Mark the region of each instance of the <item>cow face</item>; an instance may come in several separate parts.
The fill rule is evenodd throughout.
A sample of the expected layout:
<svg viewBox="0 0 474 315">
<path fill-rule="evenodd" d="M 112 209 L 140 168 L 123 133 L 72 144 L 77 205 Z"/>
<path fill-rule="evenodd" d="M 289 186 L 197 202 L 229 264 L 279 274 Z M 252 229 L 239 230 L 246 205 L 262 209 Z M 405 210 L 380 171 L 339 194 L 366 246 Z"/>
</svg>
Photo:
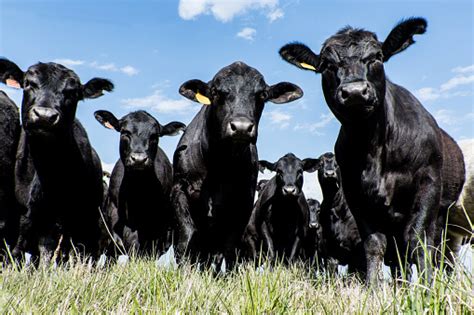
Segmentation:
<svg viewBox="0 0 474 315">
<path fill-rule="evenodd" d="M 113 91 L 113 84 L 108 80 L 99 78 L 95 78 L 82 85 L 78 76 L 71 70 L 59 64 L 53 63 L 39 63 L 32 66 L 24 73 L 20 68 L 10 61 L 1 58 L 0 63 L 0 77 L 2 81 L 8 85 L 23 89 L 23 97 L 21 113 L 23 126 L 28 134 L 49 134 L 54 133 L 58 134 L 72 125 L 75 115 L 78 101 L 88 98 L 96 98 L 102 95 L 104 91 Z"/>
<path fill-rule="evenodd" d="M 259 161 L 260 172 L 266 169 L 277 173 L 276 177 L 277 189 L 280 189 L 283 196 L 293 197 L 297 197 L 302 193 L 303 179 L 303 172 L 315 172 L 319 167 L 320 163 L 318 159 L 311 159 L 309 158 L 301 160 L 294 155 L 289 153 L 279 159 L 277 162 L 273 163 L 263 160 Z"/>
<path fill-rule="evenodd" d="M 310 70 L 322 74 L 322 85 L 326 101 L 334 114 L 342 123 L 350 123 L 359 122 L 369 117 L 383 105 L 385 94 L 385 76 L 383 62 L 388 61 L 390 57 L 402 51 L 415 42 L 412 35 L 425 33 L 427 24 L 426 20 L 419 18 L 412 18 L 401 22 L 392 30 L 384 42 L 379 42 L 375 34 L 364 30 L 346 27 L 331 37 L 325 42 L 319 55 L 303 44 L 288 44 L 280 49 L 280 55 L 287 61 L 303 69 Z"/>
<path fill-rule="evenodd" d="M 163 126 L 152 116 L 144 111 L 138 111 L 130 113 L 118 120 L 112 113 L 108 111 L 101 110 L 94 113 L 95 118 L 105 127 L 120 132 L 120 158 L 127 170 L 142 170 L 152 168 L 158 149 L 159 137 L 171 135 L 176 135 L 186 127 L 182 122 L 172 122 Z"/>
<path fill-rule="evenodd" d="M 265 102 L 270 101 L 278 104 L 290 102 L 301 97 L 303 93 L 299 87 L 290 83 L 284 82 L 271 86 L 267 85 L 263 77 L 256 69 L 252 68 L 241 62 L 235 62 L 219 71 L 209 83 L 205 83 L 199 80 L 191 80 L 184 83 L 179 90 L 180 94 L 202 104 L 211 106 L 211 120 L 219 139 L 226 139 L 234 142 L 255 143 L 257 138 L 258 126 Z"/>
<path fill-rule="evenodd" d="M 340 170 L 338 165 L 334 153 L 328 152 L 319 157 L 320 163 L 320 167 L 318 171 L 318 180 L 321 185 L 325 183 L 330 183 L 338 187 L 340 180 Z"/>
<path fill-rule="evenodd" d="M 319 223 L 320 211 L 320 204 L 318 200 L 312 199 L 307 199 L 308 206 L 309 210 L 309 228 L 312 229 L 319 229 L 320 225 Z"/>
</svg>

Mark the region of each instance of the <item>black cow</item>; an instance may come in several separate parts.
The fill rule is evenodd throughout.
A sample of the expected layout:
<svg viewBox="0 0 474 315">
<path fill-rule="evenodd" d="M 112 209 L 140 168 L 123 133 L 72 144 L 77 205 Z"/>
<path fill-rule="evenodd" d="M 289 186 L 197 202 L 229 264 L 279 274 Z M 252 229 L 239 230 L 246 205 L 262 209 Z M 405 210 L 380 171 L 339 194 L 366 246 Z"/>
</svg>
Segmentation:
<svg viewBox="0 0 474 315">
<path fill-rule="evenodd" d="M 159 123 L 155 118 L 145 111 L 138 111 L 130 113 L 120 119 L 116 118 L 111 112 L 102 110 L 94 112 L 96 119 L 107 128 L 120 132 L 120 158 L 115 165 L 110 180 L 110 186 L 104 209 L 106 213 L 113 231 L 121 238 L 126 249 L 150 253 L 158 252 L 165 249 L 169 242 L 168 235 L 171 229 L 173 214 L 170 202 L 170 194 L 172 183 L 172 166 L 165 153 L 159 146 L 159 137 L 170 135 L 175 135 L 186 126 L 179 122 L 172 122 L 164 126 Z"/>
<path fill-rule="evenodd" d="M 14 187 L 14 174 L 15 158 L 20 132 L 20 127 L 19 112 L 17 107 L 13 101 L 2 91 L 0 91 L 0 243 L 2 249 L 5 241 L 9 246 L 14 247 L 16 241 L 18 230 L 19 209 L 15 198 Z M 5 83 L 7 78 L 2 78 Z M 0 74 L 2 70 L 0 64 Z"/>
<path fill-rule="evenodd" d="M 394 84 L 386 78 L 383 63 L 415 42 L 412 35 L 425 33 L 427 22 L 422 18 L 411 18 L 397 24 L 383 43 L 379 41 L 373 32 L 346 27 L 326 40 L 319 55 L 301 43 L 289 44 L 281 48 L 280 54 L 284 59 L 300 68 L 322 73 L 322 86 L 327 105 L 342 124 L 335 147 L 335 152 L 342 176 L 342 185 L 347 202 L 356 220 L 365 248 L 368 271 L 367 280 L 375 283 L 384 258 L 391 264 L 397 263 L 396 247 L 402 255 L 409 253 L 406 261 L 418 263 L 424 269 L 424 250 L 418 244 L 420 239 L 427 241 L 429 254 L 432 245 L 437 245 L 439 223 L 445 219 L 448 206 L 457 200 L 463 183 L 464 171 L 461 151 L 451 138 L 439 128 L 435 120 L 412 94 L 402 87 Z"/>
<path fill-rule="evenodd" d="M 305 248 L 305 253 L 308 259 L 313 260 L 316 254 L 319 257 L 322 250 L 323 240 L 322 227 L 320 223 L 321 204 L 317 199 L 308 198 L 307 201 L 309 213 L 308 231 Z"/>
<path fill-rule="evenodd" d="M 302 189 L 303 185 L 303 172 L 314 172 L 320 164 L 318 159 L 307 159 L 301 160 L 290 152 L 274 163 L 263 160 L 259 162 L 261 171 L 265 169 L 278 173 L 264 187 L 254 207 L 243 237 L 253 258 L 256 258 L 260 240 L 262 240 L 269 259 L 272 260 L 275 256 L 284 257 L 289 261 L 298 256 L 307 236 L 309 225 L 309 207 Z"/>
<path fill-rule="evenodd" d="M 75 116 L 77 105 L 80 100 L 99 97 L 104 91 L 112 91 L 114 85 L 106 79 L 95 78 L 82 85 L 77 74 L 63 66 L 55 63 L 37 63 L 24 72 L 9 60 L 1 59 L 0 68 L 4 70 L 0 75 L 23 89 L 23 99 L 21 108 L 22 128 L 15 169 L 16 192 L 17 198 L 24 211 L 20 219 L 19 238 L 13 253 L 17 258 L 24 251 L 30 252 L 35 257 L 41 251 L 41 258 L 47 261 L 58 244 L 58 240 L 62 239 L 62 248 L 67 251 L 72 241 L 79 252 L 85 252 L 94 255 L 98 254 L 100 208 L 103 196 L 102 170 L 99 158 L 89 141 L 85 130 Z"/>
<path fill-rule="evenodd" d="M 174 182 L 172 192 L 172 201 L 175 208 L 179 231 L 178 252 L 183 253 L 188 247 L 203 258 L 210 254 L 218 258 L 224 255 L 228 263 L 235 261 L 236 252 L 241 246 L 241 237 L 252 211 L 258 171 L 258 158 L 256 146 L 258 126 L 265 102 L 270 101 L 277 104 L 286 103 L 300 98 L 303 94 L 302 90 L 294 84 L 283 82 L 268 87 L 263 77 L 258 71 L 241 62 L 235 62 L 219 71 L 210 82 L 206 83 L 199 80 L 191 80 L 184 83 L 178 90 L 183 96 L 209 106 L 203 106 L 189 125 L 181 138 L 174 155 Z"/>
<path fill-rule="evenodd" d="M 342 188 L 340 184 L 340 171 L 333 153 L 329 152 L 324 154 L 319 158 L 321 162 L 321 166 L 318 171 L 318 180 L 322 189 L 323 197 L 319 219 L 322 229 L 322 243 L 319 257 L 327 262 L 329 260 L 335 260 L 342 265 L 348 265 L 350 272 L 356 271 L 365 272 L 366 268 L 364 250 L 363 246 L 356 222 L 345 200 Z"/>
</svg>

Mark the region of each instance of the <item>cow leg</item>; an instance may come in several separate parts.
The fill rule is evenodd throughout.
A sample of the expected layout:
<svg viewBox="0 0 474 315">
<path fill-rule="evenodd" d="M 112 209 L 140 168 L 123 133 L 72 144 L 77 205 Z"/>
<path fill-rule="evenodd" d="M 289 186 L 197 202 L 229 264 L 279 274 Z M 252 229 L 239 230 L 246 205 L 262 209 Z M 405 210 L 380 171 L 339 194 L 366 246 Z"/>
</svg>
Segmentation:
<svg viewBox="0 0 474 315">
<path fill-rule="evenodd" d="M 376 284 L 381 276 L 382 269 L 387 243 L 386 235 L 376 232 L 368 235 L 364 242 L 364 246 L 367 264 L 367 273 L 366 277 L 367 283 L 371 285 Z"/>
<path fill-rule="evenodd" d="M 272 261 L 273 261 L 274 257 L 275 257 L 273 240 L 272 239 L 271 234 L 268 227 L 267 223 L 264 220 L 261 227 L 262 233 L 262 235 L 264 240 L 267 248 L 267 255 L 269 260 Z"/>
<path fill-rule="evenodd" d="M 184 189 L 183 184 L 179 183 L 173 186 L 171 194 L 172 205 L 174 206 L 175 213 L 175 217 L 177 222 L 178 228 L 178 232 L 177 255 L 183 255 L 192 248 L 192 241 L 195 236 L 196 228 L 190 213 L 189 210 L 189 200 L 186 194 Z"/>
<path fill-rule="evenodd" d="M 300 248 L 301 240 L 301 239 L 297 234 L 293 243 L 290 255 L 288 259 L 289 262 L 292 262 L 296 255 L 298 254 Z"/>
<path fill-rule="evenodd" d="M 408 246 L 408 259 L 410 263 L 414 263 L 418 266 L 418 271 L 425 274 L 425 279 L 431 280 L 432 247 L 434 244 L 434 238 L 437 230 L 436 226 L 441 193 L 440 192 L 440 181 L 434 181 L 435 176 L 427 175 L 420 183 L 420 187 L 415 200 L 415 211 L 412 215 L 405 231 L 405 240 Z M 419 242 L 425 242 L 423 245 Z"/>
</svg>

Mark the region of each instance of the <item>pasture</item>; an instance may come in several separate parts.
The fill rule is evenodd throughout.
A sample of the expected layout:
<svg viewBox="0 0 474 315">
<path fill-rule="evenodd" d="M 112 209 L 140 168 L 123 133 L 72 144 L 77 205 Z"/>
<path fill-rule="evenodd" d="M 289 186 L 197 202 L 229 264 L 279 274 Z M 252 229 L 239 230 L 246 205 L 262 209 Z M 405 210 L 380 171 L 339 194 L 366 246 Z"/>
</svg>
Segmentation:
<svg viewBox="0 0 474 315">
<path fill-rule="evenodd" d="M 150 258 L 132 258 L 126 266 L 112 264 L 105 268 L 96 268 L 79 261 L 70 262 L 69 266 L 54 267 L 42 267 L 33 271 L 31 267 L 17 268 L 11 265 L 4 267 L 0 276 L 0 310 L 4 313 L 152 313 L 173 314 L 177 313 L 226 314 L 240 313 L 253 314 L 269 313 L 364 314 L 389 313 L 468 314 L 474 312 L 473 275 L 459 263 L 451 274 L 437 270 L 432 285 L 420 280 L 411 283 L 404 277 L 394 284 L 387 280 L 375 287 L 368 288 L 358 279 L 353 276 L 336 276 L 323 273 L 316 273 L 314 268 L 300 262 L 287 267 L 279 263 L 271 267 L 263 262 L 263 268 L 255 269 L 252 264 L 243 264 L 224 276 L 216 276 L 210 271 L 200 271 L 189 263 L 184 263 L 176 269 L 156 267 L 156 259 Z"/>
</svg>

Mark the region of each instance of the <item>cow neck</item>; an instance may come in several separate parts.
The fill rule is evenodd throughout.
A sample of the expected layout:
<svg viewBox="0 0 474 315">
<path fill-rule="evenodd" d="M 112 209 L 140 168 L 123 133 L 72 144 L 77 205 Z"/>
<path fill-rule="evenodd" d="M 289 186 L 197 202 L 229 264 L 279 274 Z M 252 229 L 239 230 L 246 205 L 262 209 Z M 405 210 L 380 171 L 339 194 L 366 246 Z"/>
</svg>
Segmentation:
<svg viewBox="0 0 474 315">
<path fill-rule="evenodd" d="M 78 171 L 73 169 L 65 169 L 66 165 L 79 165 L 77 164 L 73 164 L 80 152 L 71 128 L 48 135 L 26 134 L 26 139 L 36 172 L 42 181 L 49 178 L 53 180 L 57 179 L 57 177 L 64 178 L 68 176 L 73 172 Z"/>
<path fill-rule="evenodd" d="M 147 188 L 147 186 L 151 185 L 155 185 L 158 181 L 153 167 L 149 167 L 142 170 L 130 170 L 125 167 L 124 180 L 129 188 L 133 190 L 142 191 Z"/>
<path fill-rule="evenodd" d="M 135 170 L 133 171 L 125 169 L 124 177 L 123 181 L 122 188 L 125 193 L 127 202 L 133 209 L 132 213 L 129 214 L 146 212 L 148 208 L 158 206 L 161 191 L 162 191 L 159 181 L 155 174 L 154 168 L 152 167 L 142 170 Z"/>
<path fill-rule="evenodd" d="M 328 202 L 332 202 L 334 199 L 339 189 L 339 188 L 336 183 L 336 181 L 331 179 L 328 183 L 321 184 L 321 188 L 323 197 L 323 203 L 324 201 Z"/>
</svg>

